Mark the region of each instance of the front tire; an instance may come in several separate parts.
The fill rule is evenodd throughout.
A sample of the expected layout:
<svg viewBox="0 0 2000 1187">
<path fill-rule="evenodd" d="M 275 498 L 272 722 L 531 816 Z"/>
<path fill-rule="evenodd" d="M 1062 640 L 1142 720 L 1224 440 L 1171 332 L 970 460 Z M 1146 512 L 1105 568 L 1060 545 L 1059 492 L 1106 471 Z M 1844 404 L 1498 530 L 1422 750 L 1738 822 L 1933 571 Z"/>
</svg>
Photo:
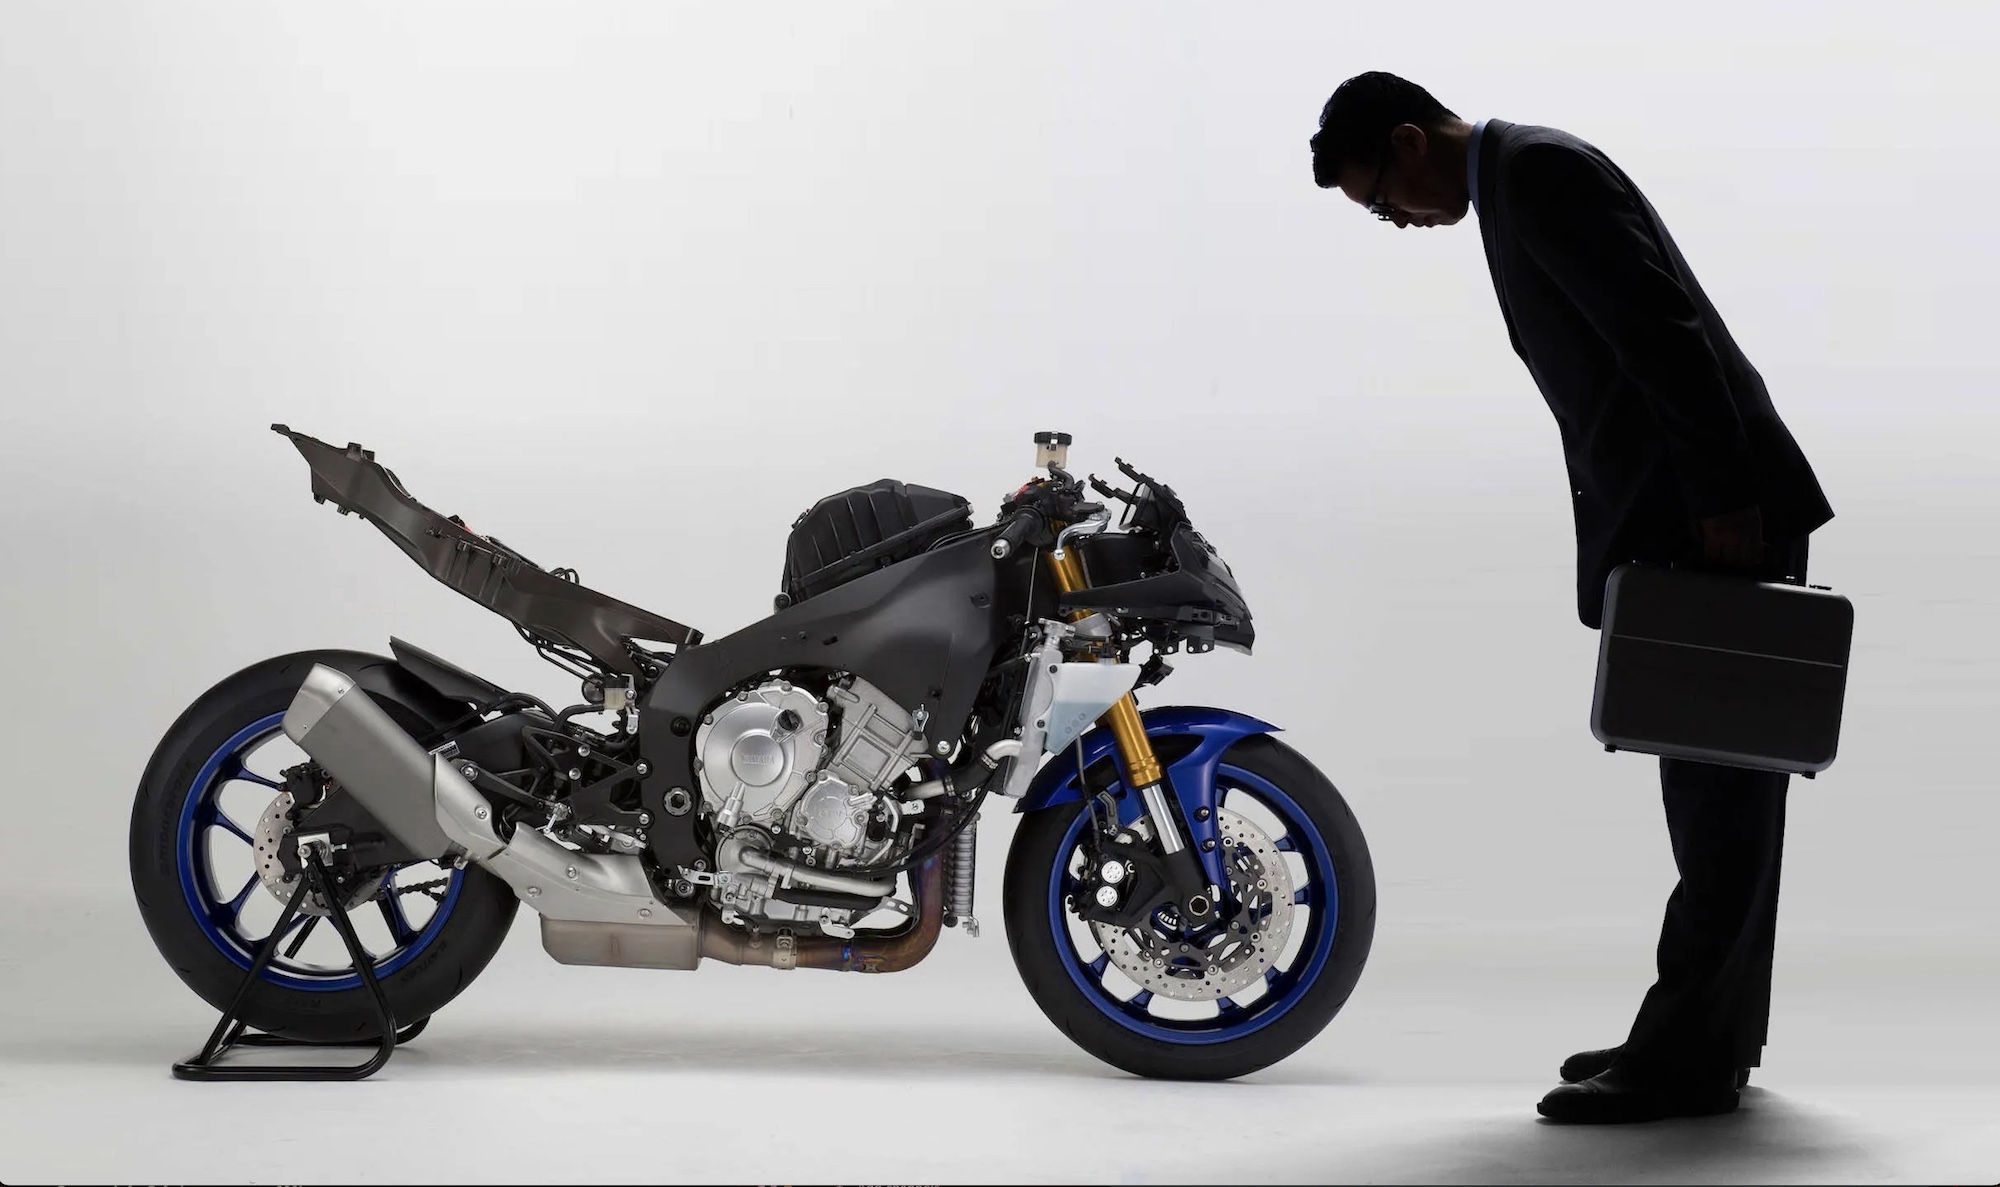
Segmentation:
<svg viewBox="0 0 2000 1187">
<path fill-rule="evenodd" d="M 1009 946 L 1025 985 L 1046 1016 L 1085 1051 L 1113 1066 L 1149 1078 L 1217 1080 L 1243 1076 L 1285 1059 L 1320 1033 L 1344 1005 L 1356 985 L 1372 944 L 1377 899 L 1372 861 L 1358 822 L 1334 785 L 1299 753 L 1266 734 L 1240 740 L 1224 753 L 1216 772 L 1219 810 L 1249 812 L 1258 805 L 1269 850 L 1281 851 L 1295 897 L 1287 944 L 1250 989 L 1219 997 L 1207 1008 L 1197 1001 L 1162 1001 L 1113 963 L 1110 947 L 1075 915 L 1069 901 L 1081 884 L 1074 868 L 1091 821 L 1086 802 L 1071 802 L 1033 812 L 1022 820 L 1010 850 L 1003 894 Z"/>
<path fill-rule="evenodd" d="M 261 845 L 272 844 L 269 808 L 281 793 L 276 771 L 307 757 L 281 731 L 282 716 L 314 663 L 325 663 L 358 680 L 399 725 L 418 736 L 439 725 L 442 706 L 399 676 L 386 656 L 315 650 L 264 660 L 220 682 L 195 701 L 170 728 L 148 763 L 135 798 L 130 835 L 131 876 L 138 907 L 158 950 L 184 982 L 217 1011 L 226 1009 L 284 904 L 257 873 Z M 518 901 L 506 884 L 480 868 L 414 863 L 384 872 L 385 883 L 350 912 L 400 1028 L 425 1019 L 454 998 L 492 959 L 509 931 Z M 319 919 L 301 914 L 241 1010 L 246 1025 L 288 1039 L 322 1043 L 379 1039 L 380 1024 L 366 989 L 332 926 L 313 931 Z"/>
</svg>

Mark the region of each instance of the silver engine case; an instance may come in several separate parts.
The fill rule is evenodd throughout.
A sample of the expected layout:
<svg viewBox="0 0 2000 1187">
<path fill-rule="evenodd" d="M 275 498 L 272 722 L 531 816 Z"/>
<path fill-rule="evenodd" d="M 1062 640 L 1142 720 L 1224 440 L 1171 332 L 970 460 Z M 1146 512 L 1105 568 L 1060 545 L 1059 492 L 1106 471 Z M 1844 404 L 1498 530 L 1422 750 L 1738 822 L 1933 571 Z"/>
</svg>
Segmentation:
<svg viewBox="0 0 2000 1187">
<path fill-rule="evenodd" d="M 824 699 L 788 681 L 773 680 L 741 692 L 705 716 L 694 741 L 705 810 L 713 815 L 719 833 L 752 826 L 771 834 L 786 833 L 826 848 L 833 856 L 846 861 L 867 861 L 866 822 L 880 800 L 880 791 L 920 759 L 923 742 L 910 714 L 869 683 L 858 678 L 829 688 Z M 839 744 L 830 747 L 837 719 Z"/>
<path fill-rule="evenodd" d="M 798 906 L 770 899 L 773 892 L 788 883 L 883 897 L 893 893 L 894 882 L 841 877 L 838 866 L 872 862 L 888 855 L 894 841 L 867 839 L 870 817 L 892 811 L 882 790 L 923 756 L 923 740 L 912 715 L 867 681 L 852 677 L 829 686 L 823 698 L 793 683 L 774 679 L 743 691 L 705 716 L 694 741 L 705 812 L 711 814 L 719 841 L 713 900 L 722 908 L 772 919 L 843 927 L 849 912 Z M 809 864 L 790 861 L 769 851 L 781 834 L 806 843 L 816 849 Z"/>
</svg>

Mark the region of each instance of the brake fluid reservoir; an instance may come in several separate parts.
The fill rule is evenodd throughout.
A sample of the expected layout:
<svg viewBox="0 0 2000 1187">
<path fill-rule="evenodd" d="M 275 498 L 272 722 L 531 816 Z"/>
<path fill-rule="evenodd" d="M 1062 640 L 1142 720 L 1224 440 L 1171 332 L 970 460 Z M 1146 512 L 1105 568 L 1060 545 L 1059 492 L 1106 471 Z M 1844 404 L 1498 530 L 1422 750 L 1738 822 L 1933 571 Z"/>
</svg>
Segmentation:
<svg viewBox="0 0 2000 1187">
<path fill-rule="evenodd" d="M 1036 448 L 1036 470 L 1045 470 L 1051 467 L 1067 470 L 1067 448 L 1072 442 L 1072 435 L 1064 432 L 1037 432 L 1034 437 Z"/>
</svg>

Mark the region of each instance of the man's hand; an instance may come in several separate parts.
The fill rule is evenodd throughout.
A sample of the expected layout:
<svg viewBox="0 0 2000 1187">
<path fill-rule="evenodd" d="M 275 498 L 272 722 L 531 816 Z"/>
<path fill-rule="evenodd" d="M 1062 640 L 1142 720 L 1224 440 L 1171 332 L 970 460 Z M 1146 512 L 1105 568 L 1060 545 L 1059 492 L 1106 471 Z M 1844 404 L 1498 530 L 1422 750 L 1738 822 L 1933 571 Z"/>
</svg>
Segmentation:
<svg viewBox="0 0 2000 1187">
<path fill-rule="evenodd" d="M 1753 568 L 1762 562 L 1765 550 L 1760 509 L 1756 504 L 1699 520 L 1696 524 L 1702 561 L 1709 564 L 1735 568 Z"/>
</svg>

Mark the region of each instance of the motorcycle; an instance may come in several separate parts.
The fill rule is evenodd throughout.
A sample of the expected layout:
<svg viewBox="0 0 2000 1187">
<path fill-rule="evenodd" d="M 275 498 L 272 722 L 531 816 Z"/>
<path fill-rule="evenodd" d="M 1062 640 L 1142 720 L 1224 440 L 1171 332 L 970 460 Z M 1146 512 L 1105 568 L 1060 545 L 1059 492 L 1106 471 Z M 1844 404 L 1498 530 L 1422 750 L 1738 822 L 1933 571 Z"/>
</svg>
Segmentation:
<svg viewBox="0 0 2000 1187">
<path fill-rule="evenodd" d="M 163 736 L 140 780 L 129 837 L 132 883 L 152 941 L 187 986 L 225 1015 L 199 1065 L 233 1040 L 383 1047 L 374 1066 L 475 979 L 496 953 L 522 903 L 538 915 L 542 947 L 561 964 L 693 971 L 704 960 L 777 969 L 896 973 L 924 960 L 947 927 L 975 937 L 976 824 L 992 797 L 1022 815 L 1006 860 L 1001 908 L 1013 963 L 1042 1013 L 1091 1055 L 1141 1077 L 1231 1079 L 1281 1061 L 1320 1033 L 1350 997 L 1372 945 L 1376 892 L 1369 850 L 1337 788 L 1269 723 L 1225 709 L 1137 705 L 1135 694 L 1170 675 L 1167 655 L 1253 647 L 1252 619 L 1235 577 L 1170 488 L 1118 459 L 1129 489 L 1068 473 L 1069 434 L 1036 434 L 1036 477 L 1004 500 L 994 523 L 976 526 L 966 498 L 889 478 L 823 498 L 793 523 L 774 613 L 719 639 L 603 594 L 417 501 L 372 454 L 276 426 L 309 463 L 313 499 L 373 524 L 438 581 L 509 620 L 527 644 L 580 682 L 580 703 L 558 710 L 394 637 L 388 651 L 307 650 L 251 664 L 198 697 Z"/>
</svg>

